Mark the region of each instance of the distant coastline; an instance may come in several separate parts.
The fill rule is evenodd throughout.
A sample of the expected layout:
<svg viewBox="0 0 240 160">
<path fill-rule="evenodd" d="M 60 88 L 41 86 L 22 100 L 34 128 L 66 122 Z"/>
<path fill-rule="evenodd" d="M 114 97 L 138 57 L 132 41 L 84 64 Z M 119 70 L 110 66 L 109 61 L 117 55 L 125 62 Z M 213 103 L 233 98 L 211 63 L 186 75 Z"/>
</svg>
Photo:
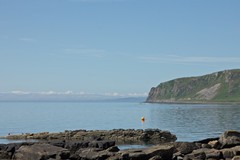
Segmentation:
<svg viewBox="0 0 240 160">
<path fill-rule="evenodd" d="M 230 70 L 221 71 L 210 74 L 197 77 L 192 77 L 180 78 L 161 83 L 156 87 L 152 87 L 146 100 L 147 103 L 163 103 L 196 104 L 240 104 L 240 69 L 236 69 Z"/>
</svg>

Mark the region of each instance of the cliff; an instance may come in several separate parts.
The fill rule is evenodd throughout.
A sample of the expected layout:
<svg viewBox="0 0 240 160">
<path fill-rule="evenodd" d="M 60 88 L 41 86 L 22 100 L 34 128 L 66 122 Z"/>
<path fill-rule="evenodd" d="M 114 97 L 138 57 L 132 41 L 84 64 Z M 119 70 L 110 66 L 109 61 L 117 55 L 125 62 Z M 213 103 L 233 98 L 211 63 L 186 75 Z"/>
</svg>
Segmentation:
<svg viewBox="0 0 240 160">
<path fill-rule="evenodd" d="M 240 69 L 235 69 L 233 70 L 229 70 L 221 71 L 206 75 L 197 77 L 191 77 L 175 79 L 170 81 L 166 82 L 160 84 L 156 87 L 151 88 L 148 96 L 146 102 L 153 103 L 240 103 Z"/>
</svg>

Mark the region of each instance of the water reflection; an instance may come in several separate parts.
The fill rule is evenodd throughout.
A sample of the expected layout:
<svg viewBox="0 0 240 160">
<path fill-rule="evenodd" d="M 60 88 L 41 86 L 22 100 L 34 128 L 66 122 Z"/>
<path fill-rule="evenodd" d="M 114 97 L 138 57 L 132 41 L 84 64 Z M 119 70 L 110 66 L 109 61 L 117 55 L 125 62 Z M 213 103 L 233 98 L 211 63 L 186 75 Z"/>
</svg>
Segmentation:
<svg viewBox="0 0 240 160">
<path fill-rule="evenodd" d="M 240 119 L 238 118 L 240 114 L 240 106 L 234 105 L 189 105 L 191 104 L 185 105 L 164 105 L 156 105 L 151 108 L 151 114 L 150 116 L 152 125 L 158 127 L 156 128 L 161 128 L 169 130 L 177 135 L 179 141 L 188 141 L 199 140 L 199 138 L 209 138 L 209 136 L 213 137 L 213 136 L 217 137 L 222 133 L 227 130 L 240 130 L 240 126 L 238 124 L 240 123 Z"/>
</svg>

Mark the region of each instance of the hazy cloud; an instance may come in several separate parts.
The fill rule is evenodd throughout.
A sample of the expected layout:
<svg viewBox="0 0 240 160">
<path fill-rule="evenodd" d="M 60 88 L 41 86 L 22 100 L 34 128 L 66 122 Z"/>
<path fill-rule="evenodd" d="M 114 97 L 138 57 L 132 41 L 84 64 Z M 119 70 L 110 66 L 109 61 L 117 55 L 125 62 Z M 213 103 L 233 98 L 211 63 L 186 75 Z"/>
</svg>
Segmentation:
<svg viewBox="0 0 240 160">
<path fill-rule="evenodd" d="M 198 56 L 181 56 L 172 55 L 168 56 L 145 56 L 139 57 L 137 58 L 146 62 L 150 62 L 155 63 L 159 62 L 166 63 L 201 63 L 240 63 L 240 57 L 216 57 Z"/>
<path fill-rule="evenodd" d="M 69 0 L 67 1 L 80 2 L 117 2 L 126 1 L 130 1 L 128 0 Z"/>
<path fill-rule="evenodd" d="M 103 57 L 106 53 L 106 51 L 101 49 L 95 49 L 79 48 L 66 48 L 68 49 L 64 49 L 64 53 L 66 54 L 73 55 L 90 56 L 95 57 L 99 57 L 99 58 Z"/>
<path fill-rule="evenodd" d="M 24 37 L 18 39 L 21 41 L 28 42 L 35 42 L 36 40 L 36 39 Z"/>
<path fill-rule="evenodd" d="M 54 95 L 64 95 L 83 96 L 99 96 L 116 97 L 144 97 L 148 95 L 148 93 L 130 93 L 122 94 L 117 92 L 99 93 L 89 93 L 81 91 L 82 92 L 74 92 L 69 90 L 69 91 L 58 92 L 56 91 L 50 91 L 32 92 L 28 91 L 14 90 L 16 91 L 4 92 L 0 92 L 0 94 L 5 94 L 22 95 L 43 95 L 47 96 Z"/>
<path fill-rule="evenodd" d="M 127 96 L 132 97 L 145 97 L 149 94 L 146 92 L 144 93 L 128 93 Z"/>
<path fill-rule="evenodd" d="M 32 92 L 22 91 L 12 91 L 9 93 L 19 95 L 23 95 L 30 94 Z M 7 93 L 7 92 L 6 91 L 6 93 Z"/>
</svg>

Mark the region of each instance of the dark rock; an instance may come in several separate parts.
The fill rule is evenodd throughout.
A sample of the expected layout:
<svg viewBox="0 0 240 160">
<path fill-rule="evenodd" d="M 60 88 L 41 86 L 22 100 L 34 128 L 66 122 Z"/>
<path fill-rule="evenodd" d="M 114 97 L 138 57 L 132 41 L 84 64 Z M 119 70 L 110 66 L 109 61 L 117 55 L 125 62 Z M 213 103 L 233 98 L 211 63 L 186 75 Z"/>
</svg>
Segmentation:
<svg viewBox="0 0 240 160">
<path fill-rule="evenodd" d="M 65 140 L 53 140 L 49 142 L 49 144 L 55 146 L 64 148 L 65 144 Z"/>
<path fill-rule="evenodd" d="M 106 149 L 110 147 L 115 146 L 115 141 L 94 141 L 89 143 L 89 147 L 96 148 Z"/>
<path fill-rule="evenodd" d="M 68 155 L 70 155 L 66 153 L 69 152 L 67 149 L 62 148 L 58 147 L 48 144 L 33 144 L 35 145 L 27 146 L 22 146 L 18 149 L 14 155 L 13 159 L 18 160 L 42 160 L 51 158 L 55 158 Z M 69 157 L 64 157 L 67 158 Z"/>
<path fill-rule="evenodd" d="M 162 157 L 157 155 L 158 156 L 155 156 L 149 159 L 150 160 L 163 160 Z"/>
<path fill-rule="evenodd" d="M 110 147 L 106 150 L 109 152 L 118 152 L 119 150 L 120 149 L 116 146 L 111 146 L 113 147 Z"/>
<path fill-rule="evenodd" d="M 189 154 L 190 153 L 194 150 L 201 148 L 202 147 L 199 147 L 196 143 L 188 142 L 175 142 L 174 145 L 178 152 L 179 152 L 185 155 L 185 154 Z"/>
<path fill-rule="evenodd" d="M 71 142 L 66 142 L 64 148 L 68 149 L 68 150 L 72 152 L 70 153 L 74 153 L 78 150 L 82 148 L 88 148 L 89 146 L 89 142 L 83 141 L 75 141 L 77 142 L 69 141 Z"/>
<path fill-rule="evenodd" d="M 211 141 L 214 141 L 219 139 L 219 137 L 215 137 L 217 138 L 209 138 L 197 141 L 192 142 L 195 143 L 207 144 Z"/>
<path fill-rule="evenodd" d="M 129 153 L 129 159 L 134 160 L 148 160 L 149 159 L 147 155 L 145 154 L 147 153 L 141 152 L 138 152 L 134 153 Z"/>
<path fill-rule="evenodd" d="M 0 159 L 3 160 L 7 160 L 10 159 L 8 160 L 12 159 L 12 157 L 11 153 L 4 151 L 0 150 Z"/>
</svg>

